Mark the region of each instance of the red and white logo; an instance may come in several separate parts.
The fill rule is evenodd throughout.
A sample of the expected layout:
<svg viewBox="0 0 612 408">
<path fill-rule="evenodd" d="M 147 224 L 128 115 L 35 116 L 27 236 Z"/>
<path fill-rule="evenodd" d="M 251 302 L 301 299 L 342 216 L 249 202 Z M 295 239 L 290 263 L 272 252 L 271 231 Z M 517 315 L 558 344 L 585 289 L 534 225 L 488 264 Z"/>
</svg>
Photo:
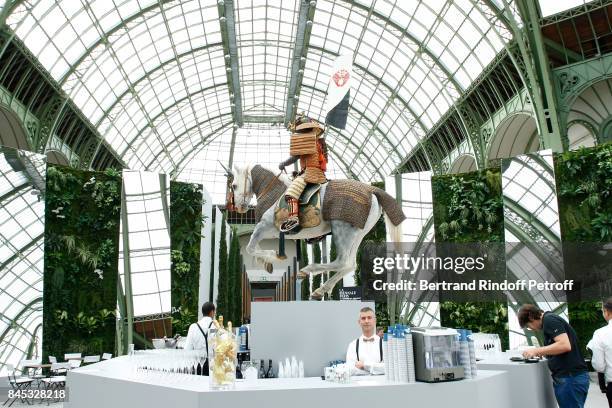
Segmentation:
<svg viewBox="0 0 612 408">
<path fill-rule="evenodd" d="M 333 74 L 332 78 L 337 87 L 342 87 L 347 84 L 350 77 L 350 76 L 349 72 L 345 69 L 341 69 L 339 70 Z"/>
</svg>

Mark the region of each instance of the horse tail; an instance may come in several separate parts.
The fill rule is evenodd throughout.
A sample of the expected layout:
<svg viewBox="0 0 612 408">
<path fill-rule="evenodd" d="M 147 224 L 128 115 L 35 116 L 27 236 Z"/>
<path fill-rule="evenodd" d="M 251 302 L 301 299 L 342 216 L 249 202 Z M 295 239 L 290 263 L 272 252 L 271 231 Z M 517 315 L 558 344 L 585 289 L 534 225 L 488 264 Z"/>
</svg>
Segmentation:
<svg viewBox="0 0 612 408">
<path fill-rule="evenodd" d="M 399 243 L 402 241 L 402 231 L 401 224 L 395 225 L 391 220 L 385 212 L 384 217 L 385 225 L 387 233 L 387 238 L 390 242 Z"/>
<path fill-rule="evenodd" d="M 382 208 L 383 209 L 387 233 L 388 239 L 389 239 L 397 243 L 402 241 L 402 234 L 401 227 L 402 223 L 406 218 L 399 203 L 390 195 L 382 189 L 375 188 L 373 192 Z"/>
</svg>

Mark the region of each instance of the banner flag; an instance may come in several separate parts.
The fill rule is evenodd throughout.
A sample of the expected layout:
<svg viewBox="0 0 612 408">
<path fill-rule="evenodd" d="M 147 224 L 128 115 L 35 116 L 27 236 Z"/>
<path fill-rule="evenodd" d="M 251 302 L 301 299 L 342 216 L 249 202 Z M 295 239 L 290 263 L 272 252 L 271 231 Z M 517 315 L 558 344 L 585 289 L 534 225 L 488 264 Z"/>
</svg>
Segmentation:
<svg viewBox="0 0 612 408">
<path fill-rule="evenodd" d="M 325 110 L 327 113 L 325 124 L 341 129 L 345 128 L 348 115 L 349 102 L 350 98 L 350 90 L 352 82 L 352 55 L 340 55 L 335 59 L 329 82 Z"/>
</svg>

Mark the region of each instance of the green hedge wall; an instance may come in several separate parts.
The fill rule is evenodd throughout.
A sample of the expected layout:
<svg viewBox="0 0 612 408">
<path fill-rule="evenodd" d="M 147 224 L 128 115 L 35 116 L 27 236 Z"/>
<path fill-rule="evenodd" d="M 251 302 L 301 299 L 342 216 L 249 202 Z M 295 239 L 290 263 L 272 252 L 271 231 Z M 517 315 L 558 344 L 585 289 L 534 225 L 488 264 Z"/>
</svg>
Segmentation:
<svg viewBox="0 0 612 408">
<path fill-rule="evenodd" d="M 114 169 L 103 173 L 78 170 L 60 166 L 48 165 L 46 194 L 43 311 L 43 360 L 47 362 L 47 356 L 52 355 L 62 359 L 66 352 L 79 352 L 86 354 L 115 353 L 115 312 L 117 305 L 118 255 L 122 179 Z"/>
<path fill-rule="evenodd" d="M 554 155 L 561 231 L 563 242 L 582 243 L 612 242 L 612 144 L 609 143 L 590 148 L 585 148 Z M 584 353 L 586 344 L 592 336 L 593 331 L 605 324 L 600 311 L 600 302 L 579 302 L 568 304 L 570 322 L 578 334 L 579 348 Z"/>
<path fill-rule="evenodd" d="M 219 251 L 218 254 L 219 258 L 218 267 L 218 280 L 216 306 L 216 312 L 217 316 L 224 316 L 224 322 L 227 323 L 227 315 L 230 311 L 230 307 L 228 301 L 228 251 L 226 237 L 226 216 L 224 211 L 222 218 L 220 231 L 215 231 L 215 240 L 220 239 Z M 220 233 L 220 238 L 217 238 L 216 233 Z"/>
<path fill-rule="evenodd" d="M 309 261 L 308 254 L 307 250 L 308 246 L 304 240 L 300 240 L 300 245 L 301 257 L 299 265 L 300 270 L 304 268 L 307 265 L 309 265 Z M 305 278 L 307 279 L 302 279 L 300 290 L 300 296 L 302 301 L 306 301 L 309 300 L 309 279 Z"/>
<path fill-rule="evenodd" d="M 228 255 L 228 271 L 227 276 L 228 280 L 227 291 L 227 320 L 232 322 L 235 327 L 242 323 L 242 259 L 240 250 L 240 246 L 238 234 L 235 226 L 232 230 L 232 237 L 230 243 L 230 247 Z"/>
<path fill-rule="evenodd" d="M 435 238 L 437 243 L 504 243 L 503 211 L 500 168 L 492 168 L 484 170 L 456 175 L 444 175 L 432 177 L 433 210 Z M 507 318 L 507 304 L 503 302 L 474 303 L 470 302 L 441 302 L 441 322 L 443 326 L 470 329 L 475 332 L 499 333 L 503 348 L 508 349 L 509 336 Z"/>
<path fill-rule="evenodd" d="M 171 270 L 171 288 L 172 322 L 173 333 L 186 336 L 190 325 L 197 320 L 198 310 L 201 238 L 201 232 L 204 220 L 202 214 L 202 206 L 204 202 L 202 192 L 202 185 L 170 181 L 170 222 L 171 256 L 172 263 Z"/>
<path fill-rule="evenodd" d="M 562 238 L 564 242 L 612 242 L 612 143 L 591 148 L 586 148 L 555 155 L 554 158 Z"/>
<path fill-rule="evenodd" d="M 467 243 L 484 242 L 504 242 L 503 208 L 501 186 L 501 168 L 495 168 L 480 171 L 455 175 L 432 176 L 432 188 L 435 238 L 437 242 Z"/>
</svg>

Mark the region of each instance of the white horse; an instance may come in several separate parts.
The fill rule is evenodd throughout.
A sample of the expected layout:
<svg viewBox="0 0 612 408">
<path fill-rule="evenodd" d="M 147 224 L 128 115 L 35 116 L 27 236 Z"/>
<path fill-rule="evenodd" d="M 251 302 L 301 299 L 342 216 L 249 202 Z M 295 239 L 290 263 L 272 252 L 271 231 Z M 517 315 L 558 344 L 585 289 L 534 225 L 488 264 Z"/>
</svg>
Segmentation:
<svg viewBox="0 0 612 408">
<path fill-rule="evenodd" d="M 288 239 L 307 239 L 319 237 L 331 232 L 337 251 L 337 257 L 333 262 L 306 265 L 298 274 L 298 278 L 306 278 L 308 274 L 315 275 L 327 272 L 336 271 L 335 275 L 314 291 L 310 297 L 314 299 L 321 299 L 326 292 L 330 293 L 336 284 L 348 273 L 356 269 L 356 256 L 358 248 L 364 237 L 375 225 L 383 212 L 383 206 L 377 197 L 383 194 L 390 198 L 388 194 L 378 188 L 371 196 L 370 210 L 363 229 L 358 228 L 345 221 L 337 220 L 326 221 L 321 218 L 321 223 L 317 227 L 305 228 L 292 235 L 284 235 Z M 258 166 L 258 171 L 252 172 L 256 166 L 248 165 L 244 167 L 234 167 L 232 185 L 234 204 L 237 212 L 244 213 L 248 211 L 249 205 L 254 195 L 258 200 L 258 206 L 265 201 L 265 195 L 272 194 L 271 183 L 277 183 L 276 187 L 279 187 L 279 181 L 285 185 L 275 189 L 276 195 L 288 187 L 291 181 L 286 175 L 275 176 L 273 172 Z M 259 242 L 263 239 L 274 239 L 279 237 L 279 230 L 275 227 L 274 220 L 275 205 L 271 205 L 263 214 L 260 221 L 256 224 L 247 247 L 247 252 L 265 265 L 267 270 L 271 272 L 271 264 L 280 260 L 275 250 L 264 250 L 259 247 Z M 401 237 L 400 223 L 396 227 L 385 213 L 385 221 L 388 234 L 395 242 L 399 242 Z M 327 184 L 323 184 L 320 189 L 321 203 L 324 203 Z M 279 197 L 273 197 L 274 201 Z"/>
</svg>

